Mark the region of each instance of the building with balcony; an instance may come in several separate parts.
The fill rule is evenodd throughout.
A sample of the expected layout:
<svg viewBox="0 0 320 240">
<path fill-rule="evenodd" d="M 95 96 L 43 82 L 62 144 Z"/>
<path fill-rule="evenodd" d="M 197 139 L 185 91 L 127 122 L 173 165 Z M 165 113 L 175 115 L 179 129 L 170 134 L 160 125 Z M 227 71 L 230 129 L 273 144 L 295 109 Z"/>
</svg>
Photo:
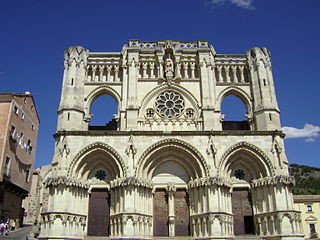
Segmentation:
<svg viewBox="0 0 320 240">
<path fill-rule="evenodd" d="M 294 205 L 295 209 L 301 212 L 302 225 L 304 234 L 306 239 L 318 239 L 318 238 L 320 234 L 320 195 L 295 195 L 294 198 Z"/>
<path fill-rule="evenodd" d="M 89 236 L 102 236 L 114 239 L 150 239 L 166 237 L 170 239 L 186 236 L 190 239 L 232 239 L 238 235 L 250 235 L 272 240 L 303 239 L 300 212 L 294 209 L 292 190 L 294 179 L 288 174 L 288 161 L 285 153 L 280 121 L 280 113 L 276 97 L 271 66 L 270 52 L 265 48 L 252 48 L 244 54 L 220 54 L 206 41 L 187 42 L 181 41 L 160 41 L 148 42 L 130 39 L 120 52 L 92 52 L 80 46 L 68 48 L 65 52 L 63 85 L 58 113 L 57 132 L 53 135 L 56 141 L 51 173 L 44 183 L 49 192 L 47 210 L 42 214 L 40 239 L 82 239 Z M 108 124 L 93 126 L 92 104 L 104 95 L 110 95 L 117 104 L 117 112 Z M 222 101 L 231 95 L 242 101 L 246 109 L 244 121 L 227 121 L 221 109 Z M 100 111 L 107 111 L 111 105 L 107 105 Z"/>
<path fill-rule="evenodd" d="M 0 93 L 0 163 L 1 167 L 0 174 L 0 212 L 1 222 L 12 218 L 16 223 L 16 227 L 21 227 L 24 211 L 22 208 L 22 201 L 29 193 L 31 185 L 31 176 L 35 158 L 36 147 L 39 123 L 39 119 L 35 105 L 34 99 L 30 93 L 26 92 L 25 94 L 11 93 Z"/>
</svg>

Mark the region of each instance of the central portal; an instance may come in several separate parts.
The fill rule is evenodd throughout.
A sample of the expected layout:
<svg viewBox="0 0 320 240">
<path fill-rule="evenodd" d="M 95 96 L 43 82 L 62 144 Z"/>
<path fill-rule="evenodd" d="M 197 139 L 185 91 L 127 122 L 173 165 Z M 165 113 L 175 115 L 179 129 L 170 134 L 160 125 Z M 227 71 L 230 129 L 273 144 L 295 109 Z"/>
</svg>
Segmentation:
<svg viewBox="0 0 320 240">
<path fill-rule="evenodd" d="M 159 236 L 163 237 L 170 236 L 190 236 L 190 225 L 189 202 L 188 195 L 185 189 L 178 189 L 174 194 L 174 199 L 170 203 L 168 194 L 165 189 L 157 189 L 154 195 L 154 236 Z M 169 210 L 172 206 L 174 210 L 174 233 L 169 234 L 169 223 L 170 225 L 169 216 Z"/>
</svg>

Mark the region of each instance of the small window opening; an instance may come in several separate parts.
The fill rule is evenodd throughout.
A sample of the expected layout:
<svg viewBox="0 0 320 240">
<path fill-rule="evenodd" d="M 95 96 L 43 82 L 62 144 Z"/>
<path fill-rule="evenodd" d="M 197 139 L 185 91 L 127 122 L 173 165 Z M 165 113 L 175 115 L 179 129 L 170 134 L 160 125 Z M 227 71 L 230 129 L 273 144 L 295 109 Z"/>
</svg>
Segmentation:
<svg viewBox="0 0 320 240">
<path fill-rule="evenodd" d="M 30 169 L 26 170 L 26 177 L 25 181 L 28 182 L 29 182 L 30 174 L 30 170 L 28 170 Z"/>
<path fill-rule="evenodd" d="M 24 120 L 25 116 L 25 113 L 22 113 L 21 115 L 21 119 Z"/>
<path fill-rule="evenodd" d="M 263 79 L 263 85 L 266 86 L 266 81 L 267 80 Z"/>
<path fill-rule="evenodd" d="M 269 120 L 272 121 L 272 115 L 273 114 L 269 113 Z"/>
<path fill-rule="evenodd" d="M 24 98 L 24 102 L 26 105 L 27 100 L 28 99 Z"/>
<path fill-rule="evenodd" d="M 312 212 L 313 210 L 311 205 L 307 205 L 307 210 L 308 212 Z"/>
<path fill-rule="evenodd" d="M 5 160 L 4 174 L 7 176 L 10 176 L 10 166 L 11 158 L 7 156 Z"/>
<path fill-rule="evenodd" d="M 15 105 L 14 108 L 14 113 L 18 115 L 19 111 L 19 109 L 17 105 Z"/>
<path fill-rule="evenodd" d="M 74 82 L 74 78 L 72 78 L 71 81 L 71 86 L 73 86 Z"/>
<path fill-rule="evenodd" d="M 13 139 L 15 137 L 15 133 L 16 129 L 14 125 L 11 126 L 10 134 Z"/>
<path fill-rule="evenodd" d="M 70 113 L 68 113 L 67 116 L 67 120 L 70 121 Z"/>
<path fill-rule="evenodd" d="M 34 131 L 35 129 L 35 127 L 32 123 L 31 129 Z"/>
</svg>

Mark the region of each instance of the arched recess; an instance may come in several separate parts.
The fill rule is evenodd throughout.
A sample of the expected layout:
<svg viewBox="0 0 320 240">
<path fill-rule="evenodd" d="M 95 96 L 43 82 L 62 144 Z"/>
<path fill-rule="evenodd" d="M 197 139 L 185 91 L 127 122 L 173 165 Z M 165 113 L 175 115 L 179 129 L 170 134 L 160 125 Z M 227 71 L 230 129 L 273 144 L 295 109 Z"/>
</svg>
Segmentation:
<svg viewBox="0 0 320 240">
<path fill-rule="evenodd" d="M 257 179 L 263 177 L 271 176 L 275 175 L 272 163 L 268 157 L 261 149 L 250 143 L 246 142 L 239 142 L 231 147 L 224 153 L 218 166 L 218 174 L 222 176 L 229 177 L 233 177 L 236 170 L 241 169 L 250 176 L 247 178 L 243 179 L 250 183 L 252 179 Z"/>
<path fill-rule="evenodd" d="M 88 95 L 84 100 L 85 106 L 85 119 L 88 123 L 91 120 L 92 116 L 91 111 L 91 107 L 97 99 L 104 95 L 110 96 L 110 97 L 114 99 L 116 105 L 116 112 L 112 112 L 116 115 L 118 115 L 119 111 L 121 102 L 121 98 L 118 92 L 114 89 L 108 86 L 101 86 L 91 91 Z M 109 130 L 116 130 L 117 128 L 117 120 L 118 122 L 117 116 L 114 120 L 111 116 L 111 119 L 105 119 L 107 124 L 107 120 L 111 121 L 109 123 L 111 124 L 112 120 L 114 125 L 112 129 L 106 129 Z M 109 105 L 105 104 L 105 109 L 107 109 Z"/>
<path fill-rule="evenodd" d="M 236 109 L 233 108 L 237 108 L 236 110 L 241 109 L 243 108 L 242 103 L 244 104 L 245 108 L 243 115 L 244 116 L 238 116 L 237 115 L 235 119 L 223 119 L 222 124 L 222 130 L 250 130 L 250 127 L 252 116 L 251 99 L 245 91 L 240 88 L 233 86 L 232 86 L 223 90 L 220 94 L 218 98 L 218 108 L 222 114 L 226 113 L 227 112 L 222 112 L 222 102 L 223 102 L 225 98 L 233 96 L 237 99 L 232 99 L 230 100 L 235 100 L 233 104 L 237 105 L 230 108 L 232 109 L 228 109 L 227 114 L 228 116 L 228 112 L 232 114 L 235 110 Z M 251 126 L 252 130 L 253 126 Z M 228 100 L 230 99 L 225 99 Z"/>
<path fill-rule="evenodd" d="M 127 175 L 125 163 L 117 152 L 113 148 L 106 144 L 101 142 L 97 142 L 92 144 L 91 144 L 81 150 L 75 157 L 72 161 L 68 170 L 68 176 L 71 178 L 86 180 L 90 177 L 92 177 L 93 172 L 100 169 L 104 169 L 108 175 L 107 180 L 125 177 Z"/>
<path fill-rule="evenodd" d="M 243 102 L 246 107 L 248 115 L 251 116 L 252 114 L 252 99 L 248 94 L 247 92 L 240 88 L 235 86 L 231 86 L 226 88 L 218 95 L 217 102 L 216 110 L 221 110 L 221 105 L 223 100 L 226 96 L 233 95 L 237 97 Z"/>
<path fill-rule="evenodd" d="M 186 171 L 190 179 L 189 180 L 205 177 L 209 176 L 209 169 L 204 158 L 198 150 L 189 144 L 183 141 L 175 139 L 166 139 L 156 143 L 152 145 L 143 153 L 138 162 L 135 174 L 137 178 L 138 177 L 151 180 L 152 178 L 157 172 L 155 172 L 159 167 L 167 162 L 171 162 L 179 166 Z"/>
<path fill-rule="evenodd" d="M 142 101 L 141 107 L 139 113 L 139 117 L 143 117 L 143 115 L 151 100 L 157 96 L 162 92 L 166 90 L 167 91 L 174 91 L 181 94 L 183 98 L 189 102 L 193 109 L 194 109 L 196 114 L 199 112 L 200 105 L 196 98 L 195 98 L 191 92 L 177 84 L 173 83 L 169 84 L 168 86 L 167 82 L 156 87 L 146 94 Z"/>
</svg>

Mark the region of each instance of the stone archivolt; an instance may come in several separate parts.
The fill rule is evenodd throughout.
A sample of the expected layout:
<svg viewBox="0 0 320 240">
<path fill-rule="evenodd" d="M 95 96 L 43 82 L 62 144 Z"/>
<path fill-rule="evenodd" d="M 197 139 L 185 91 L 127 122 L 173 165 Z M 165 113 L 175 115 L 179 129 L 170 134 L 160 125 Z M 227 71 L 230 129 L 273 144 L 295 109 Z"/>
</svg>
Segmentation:
<svg viewBox="0 0 320 240">
<path fill-rule="evenodd" d="M 68 48 L 65 53 L 65 68 L 62 94 L 58 114 L 58 126 L 55 136 L 56 148 L 51 176 L 45 180 L 49 196 L 46 212 L 42 213 L 41 239 L 84 239 L 93 232 L 114 239 L 153 239 L 159 237 L 187 236 L 199 239 L 231 239 L 240 234 L 256 234 L 267 240 L 302 240 L 300 213 L 293 210 L 292 187 L 294 180 L 289 176 L 280 123 L 280 114 L 277 104 L 271 68 L 270 53 L 264 48 L 255 48 L 242 55 L 230 54 L 219 54 L 205 41 L 188 42 L 180 41 L 161 41 L 149 42 L 130 40 L 120 53 L 93 53 L 80 46 Z M 90 110 L 92 103 L 103 94 L 111 95 L 117 101 L 118 111 L 113 121 L 117 127 L 113 130 L 107 130 L 106 126 L 89 126 L 92 117 Z M 245 124 L 237 122 L 229 123 L 224 120 L 220 105 L 227 95 L 235 95 L 246 105 L 247 111 Z M 172 97 L 161 99 L 164 95 L 172 93 Z"/>
</svg>

